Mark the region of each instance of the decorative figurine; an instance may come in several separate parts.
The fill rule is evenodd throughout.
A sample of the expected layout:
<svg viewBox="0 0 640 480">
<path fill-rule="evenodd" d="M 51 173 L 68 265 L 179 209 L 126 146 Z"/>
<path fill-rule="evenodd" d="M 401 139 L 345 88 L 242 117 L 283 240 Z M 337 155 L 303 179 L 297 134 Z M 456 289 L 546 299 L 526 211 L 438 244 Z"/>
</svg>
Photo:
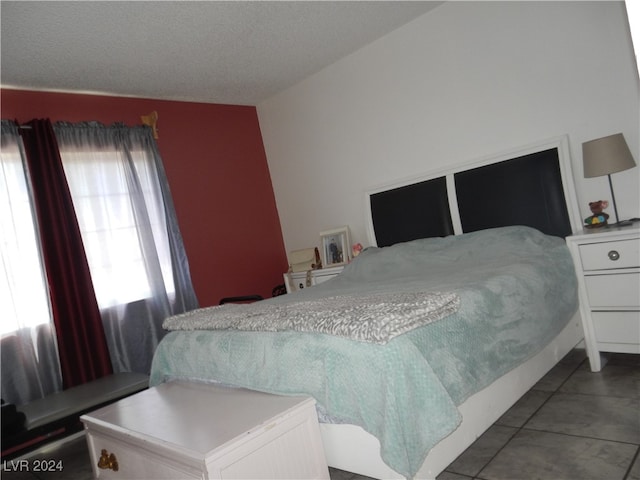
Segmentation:
<svg viewBox="0 0 640 480">
<path fill-rule="evenodd" d="M 584 219 L 587 228 L 595 228 L 602 227 L 607 225 L 608 214 L 603 212 L 604 209 L 608 207 L 608 201 L 598 200 L 600 201 L 590 202 L 589 205 L 592 215 Z"/>
</svg>

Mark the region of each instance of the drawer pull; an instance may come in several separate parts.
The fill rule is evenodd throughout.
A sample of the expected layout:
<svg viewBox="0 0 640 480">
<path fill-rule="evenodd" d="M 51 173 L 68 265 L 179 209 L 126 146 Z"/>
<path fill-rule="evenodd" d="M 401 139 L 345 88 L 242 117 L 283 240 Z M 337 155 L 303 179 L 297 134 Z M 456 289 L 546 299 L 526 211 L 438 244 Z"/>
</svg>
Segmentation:
<svg viewBox="0 0 640 480">
<path fill-rule="evenodd" d="M 102 449 L 100 458 L 97 464 L 98 468 L 103 469 L 110 469 L 117 472 L 119 468 L 118 464 L 117 459 L 114 453 L 109 454 L 106 449 Z"/>
<path fill-rule="evenodd" d="M 615 261 L 617 261 L 620 257 L 620 256 L 619 252 L 615 250 L 612 250 L 608 252 L 608 256 L 610 260 Z"/>
</svg>

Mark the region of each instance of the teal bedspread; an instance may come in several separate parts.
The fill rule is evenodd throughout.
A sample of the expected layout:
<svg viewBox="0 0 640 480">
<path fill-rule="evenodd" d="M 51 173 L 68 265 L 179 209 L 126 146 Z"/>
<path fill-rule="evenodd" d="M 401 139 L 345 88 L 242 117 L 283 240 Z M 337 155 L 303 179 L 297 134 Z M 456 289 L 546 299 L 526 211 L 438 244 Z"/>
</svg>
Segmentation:
<svg viewBox="0 0 640 480">
<path fill-rule="evenodd" d="M 416 473 L 431 448 L 455 429 L 462 419 L 457 408 L 468 397 L 538 352 L 563 329 L 577 309 L 577 291 L 573 265 L 563 239 L 547 236 L 529 227 L 505 227 L 449 237 L 418 240 L 384 248 L 369 248 L 346 267 L 341 275 L 318 286 L 265 301 L 273 304 L 349 293 L 396 291 L 432 291 L 457 293 L 460 298 L 460 309 L 448 317 L 398 336 L 384 345 L 361 342 L 319 333 L 219 331 L 178 331 L 169 333 L 161 342 L 154 357 L 150 383 L 154 385 L 175 378 L 210 381 L 274 393 L 312 396 L 317 400 L 320 417 L 361 426 L 380 440 L 382 458 L 393 469 L 409 478 Z"/>
</svg>

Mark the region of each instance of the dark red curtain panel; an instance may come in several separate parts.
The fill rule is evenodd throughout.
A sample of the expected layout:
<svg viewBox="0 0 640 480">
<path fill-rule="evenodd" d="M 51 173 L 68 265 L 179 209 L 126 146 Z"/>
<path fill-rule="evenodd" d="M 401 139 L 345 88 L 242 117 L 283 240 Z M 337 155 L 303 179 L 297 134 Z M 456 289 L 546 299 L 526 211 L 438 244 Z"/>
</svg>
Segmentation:
<svg viewBox="0 0 640 480">
<path fill-rule="evenodd" d="M 112 366 L 80 232 L 63 168 L 55 135 L 50 120 L 32 120 L 28 124 L 29 128 L 21 130 L 32 185 L 51 300 L 58 345 L 64 388 L 75 386 L 112 373 Z"/>
</svg>

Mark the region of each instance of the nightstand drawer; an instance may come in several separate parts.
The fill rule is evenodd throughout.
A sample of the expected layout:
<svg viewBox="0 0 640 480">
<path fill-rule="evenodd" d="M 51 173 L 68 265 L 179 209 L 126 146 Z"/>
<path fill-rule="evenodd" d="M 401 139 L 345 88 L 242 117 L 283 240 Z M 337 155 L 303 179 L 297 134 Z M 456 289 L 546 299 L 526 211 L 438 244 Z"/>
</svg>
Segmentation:
<svg viewBox="0 0 640 480">
<path fill-rule="evenodd" d="M 608 343 L 615 343 L 635 345 L 640 345 L 640 312 L 593 312 L 592 316 L 596 338 L 597 342 Z"/>
<path fill-rule="evenodd" d="M 640 273 L 636 273 L 603 275 L 591 275 L 585 276 L 585 282 L 587 291 L 590 309 L 605 308 L 618 308 L 622 307 L 636 309 L 640 308 Z"/>
<path fill-rule="evenodd" d="M 582 266 L 585 271 L 595 270 L 627 268 L 640 267 L 640 243 L 637 238 L 630 240 L 622 240 L 599 243 L 586 244 L 579 247 L 580 255 Z"/>
</svg>

